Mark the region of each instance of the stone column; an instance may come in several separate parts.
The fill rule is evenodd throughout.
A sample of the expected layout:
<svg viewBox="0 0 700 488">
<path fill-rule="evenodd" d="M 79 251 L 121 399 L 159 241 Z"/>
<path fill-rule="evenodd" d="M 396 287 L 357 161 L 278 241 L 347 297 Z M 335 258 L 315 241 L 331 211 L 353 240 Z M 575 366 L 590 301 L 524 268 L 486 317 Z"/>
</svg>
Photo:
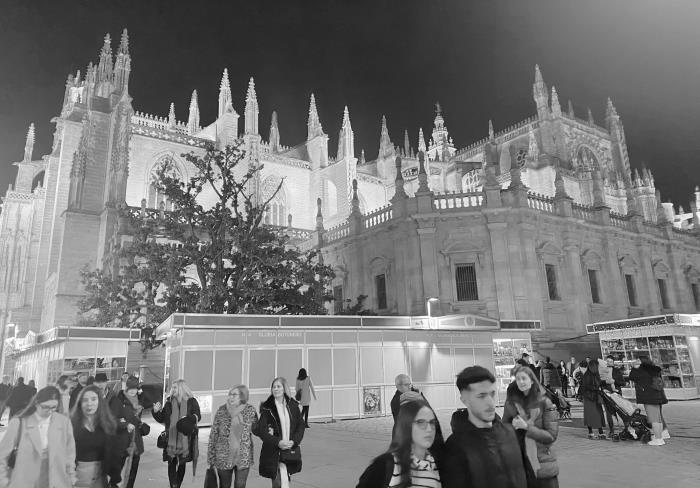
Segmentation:
<svg viewBox="0 0 700 488">
<path fill-rule="evenodd" d="M 495 221 L 488 222 L 487 226 L 489 230 L 494 274 L 495 278 L 496 292 L 499 314 L 499 318 L 504 319 L 514 319 L 516 315 L 515 305 L 513 293 L 513 285 L 511 279 L 511 271 L 510 255 L 508 247 L 508 225 L 505 221 L 493 219 Z M 496 216 L 487 216 L 489 219 Z"/>
<path fill-rule="evenodd" d="M 590 313 L 588 305 L 588 293 L 586 289 L 588 281 L 583 275 L 582 268 L 580 246 L 577 238 L 571 230 L 567 230 L 564 235 L 564 240 L 565 262 L 570 274 L 569 287 L 570 302 L 573 315 L 572 320 L 578 330 L 576 332 L 585 331 L 585 325 L 588 321 L 590 317 Z"/>
<path fill-rule="evenodd" d="M 419 240 L 420 252 L 421 273 L 423 284 L 423 298 L 440 298 L 440 292 L 438 278 L 438 263 L 437 258 L 435 237 L 436 229 L 433 221 L 424 221 L 419 223 L 419 227 L 417 230 Z"/>
</svg>

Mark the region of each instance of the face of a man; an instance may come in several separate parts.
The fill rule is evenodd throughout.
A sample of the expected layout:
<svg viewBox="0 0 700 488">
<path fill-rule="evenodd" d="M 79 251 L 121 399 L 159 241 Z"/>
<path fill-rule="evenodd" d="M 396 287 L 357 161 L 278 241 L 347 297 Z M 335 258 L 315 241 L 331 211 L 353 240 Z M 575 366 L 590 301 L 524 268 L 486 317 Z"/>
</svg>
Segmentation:
<svg viewBox="0 0 700 488">
<path fill-rule="evenodd" d="M 606 363 L 608 367 L 613 367 L 614 363 L 614 362 L 612 358 L 606 358 Z"/>
<path fill-rule="evenodd" d="M 121 377 L 121 381 L 125 383 L 127 380 L 129 376 L 129 374 L 127 373 L 123 373 Z"/>
<path fill-rule="evenodd" d="M 487 379 L 478 383 L 473 383 L 467 389 L 460 391 L 460 398 L 462 402 L 468 410 L 471 421 L 479 427 L 491 427 L 493 421 L 495 417 L 496 395 L 496 385 Z"/>
<path fill-rule="evenodd" d="M 574 357 L 572 355 L 571 359 L 571 363 L 574 364 L 576 363 L 576 361 Z"/>
<path fill-rule="evenodd" d="M 86 375 L 82 375 L 78 376 L 78 382 L 81 386 L 85 386 L 87 383 L 88 376 Z"/>
<path fill-rule="evenodd" d="M 398 379 L 396 383 L 396 387 L 397 389 L 400 393 L 404 393 L 410 390 L 411 384 L 412 384 L 409 378 L 405 377 L 401 377 L 403 378 Z"/>
</svg>

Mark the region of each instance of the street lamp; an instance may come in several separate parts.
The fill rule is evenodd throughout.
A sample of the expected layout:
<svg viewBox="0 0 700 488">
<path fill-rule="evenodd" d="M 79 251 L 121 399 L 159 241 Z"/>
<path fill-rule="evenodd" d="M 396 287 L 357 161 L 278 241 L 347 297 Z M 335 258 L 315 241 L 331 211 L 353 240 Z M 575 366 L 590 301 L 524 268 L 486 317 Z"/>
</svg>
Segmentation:
<svg viewBox="0 0 700 488">
<path fill-rule="evenodd" d="M 438 328 L 433 326 L 433 318 L 436 311 L 436 306 L 438 314 L 440 310 L 440 300 L 437 298 L 428 298 L 426 305 L 428 315 L 429 327 L 432 328 Z"/>
</svg>

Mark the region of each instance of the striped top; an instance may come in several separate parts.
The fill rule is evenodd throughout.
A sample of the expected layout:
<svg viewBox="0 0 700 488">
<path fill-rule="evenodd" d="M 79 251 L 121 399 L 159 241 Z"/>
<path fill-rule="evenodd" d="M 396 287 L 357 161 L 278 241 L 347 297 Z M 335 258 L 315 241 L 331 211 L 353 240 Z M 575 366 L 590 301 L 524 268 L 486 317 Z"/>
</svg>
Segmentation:
<svg viewBox="0 0 700 488">
<path fill-rule="evenodd" d="M 442 488 L 440 477 L 435 461 L 430 453 L 426 453 L 424 460 L 419 460 L 415 455 L 411 455 L 411 486 L 423 488 Z M 394 468 L 391 479 L 389 484 L 389 488 L 399 486 L 401 482 L 401 467 L 395 454 L 394 457 Z"/>
</svg>

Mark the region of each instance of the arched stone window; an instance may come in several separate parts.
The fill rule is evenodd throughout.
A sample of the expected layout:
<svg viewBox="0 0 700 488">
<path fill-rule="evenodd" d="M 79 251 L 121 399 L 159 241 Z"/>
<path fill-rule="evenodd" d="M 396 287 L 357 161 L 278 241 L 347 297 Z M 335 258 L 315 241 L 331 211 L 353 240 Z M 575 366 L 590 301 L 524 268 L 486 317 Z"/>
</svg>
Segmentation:
<svg viewBox="0 0 700 488">
<path fill-rule="evenodd" d="M 288 225 L 287 217 L 289 208 L 287 201 L 287 196 L 284 185 L 281 178 L 276 175 L 270 175 L 264 179 L 261 189 L 261 195 L 263 203 L 267 201 L 274 195 L 272 199 L 269 203 L 265 213 L 264 220 L 265 224 L 269 225 L 286 226 Z M 279 187 L 279 190 L 275 193 Z"/>
<path fill-rule="evenodd" d="M 657 286 L 657 293 L 661 310 L 672 309 L 671 295 L 671 291 L 670 268 L 660 259 L 652 261 L 654 276 Z"/>
<path fill-rule="evenodd" d="M 10 279 L 10 283 L 7 291 L 18 291 L 20 287 L 21 281 L 20 274 L 21 276 L 21 267 L 22 247 L 18 245 L 15 250 L 14 261 L 11 270 Z"/>
<path fill-rule="evenodd" d="M 32 191 L 36 189 L 38 187 L 43 186 L 44 183 L 45 171 L 42 170 L 34 176 L 32 183 Z"/>
<path fill-rule="evenodd" d="M 147 208 L 159 208 L 161 202 L 165 202 L 165 210 L 169 211 L 173 210 L 173 203 L 168 200 L 167 196 L 161 193 L 158 189 L 155 183 L 158 177 L 157 175 L 161 168 L 166 167 L 168 175 L 183 181 L 183 175 L 172 156 L 165 156 L 157 161 L 153 166 L 149 176 L 149 183 L 147 199 Z"/>
<path fill-rule="evenodd" d="M 625 287 L 628 300 L 628 305 L 631 307 L 638 307 L 640 303 L 638 293 L 637 277 L 639 266 L 635 259 L 629 254 L 623 254 L 618 257 L 618 262 L 622 279 Z"/>
<path fill-rule="evenodd" d="M 598 159 L 594 153 L 589 147 L 585 146 L 581 146 L 578 150 L 576 158 L 576 167 L 583 168 L 591 170 L 601 170 L 600 165 Z"/>
<path fill-rule="evenodd" d="M 582 253 L 581 257 L 584 270 L 584 278 L 588 280 L 590 296 L 591 302 L 595 304 L 602 304 L 604 295 L 604 285 L 605 281 L 603 273 L 602 258 L 598 253 L 593 250 L 588 249 Z"/>
<path fill-rule="evenodd" d="M 0 289 L 6 290 L 9 280 L 11 271 L 10 266 L 9 260 L 10 256 L 10 247 L 8 243 L 4 250 L 4 255 L 2 259 L 0 270 Z"/>
</svg>

